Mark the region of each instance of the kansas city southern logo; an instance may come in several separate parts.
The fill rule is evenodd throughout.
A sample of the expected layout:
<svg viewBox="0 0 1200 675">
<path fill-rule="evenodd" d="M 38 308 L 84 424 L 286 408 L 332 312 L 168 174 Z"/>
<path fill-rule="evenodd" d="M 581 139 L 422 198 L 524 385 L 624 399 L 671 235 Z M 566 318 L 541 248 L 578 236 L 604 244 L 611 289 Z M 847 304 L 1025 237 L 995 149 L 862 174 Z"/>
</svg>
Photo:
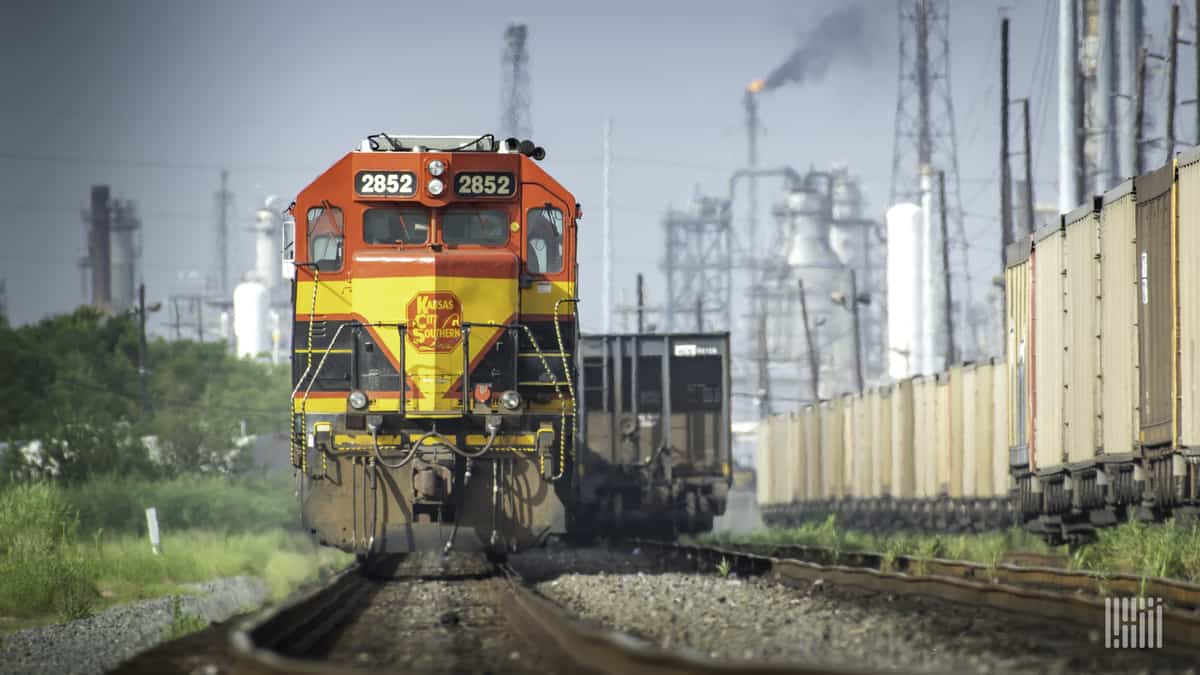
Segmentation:
<svg viewBox="0 0 1200 675">
<path fill-rule="evenodd" d="M 455 348 L 461 340 L 462 309 L 460 301 L 452 292 L 444 291 L 418 293 L 407 305 L 408 340 L 419 352 L 448 352 Z"/>
</svg>

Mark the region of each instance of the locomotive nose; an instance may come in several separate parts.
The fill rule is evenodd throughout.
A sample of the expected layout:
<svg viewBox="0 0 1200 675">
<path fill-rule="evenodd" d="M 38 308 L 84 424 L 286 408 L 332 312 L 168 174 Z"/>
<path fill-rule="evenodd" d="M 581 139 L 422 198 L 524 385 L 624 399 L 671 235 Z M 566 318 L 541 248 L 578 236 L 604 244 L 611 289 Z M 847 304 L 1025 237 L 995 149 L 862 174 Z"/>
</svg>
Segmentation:
<svg viewBox="0 0 1200 675">
<path fill-rule="evenodd" d="M 473 375 L 504 333 L 504 326 L 514 321 L 518 310 L 518 259 L 510 250 L 450 249 L 432 252 L 416 275 L 402 280 L 401 296 L 405 307 L 403 318 L 407 328 L 403 359 L 408 375 L 422 394 L 407 406 L 410 414 L 438 414 L 467 412 L 471 397 L 464 394 Z"/>
</svg>

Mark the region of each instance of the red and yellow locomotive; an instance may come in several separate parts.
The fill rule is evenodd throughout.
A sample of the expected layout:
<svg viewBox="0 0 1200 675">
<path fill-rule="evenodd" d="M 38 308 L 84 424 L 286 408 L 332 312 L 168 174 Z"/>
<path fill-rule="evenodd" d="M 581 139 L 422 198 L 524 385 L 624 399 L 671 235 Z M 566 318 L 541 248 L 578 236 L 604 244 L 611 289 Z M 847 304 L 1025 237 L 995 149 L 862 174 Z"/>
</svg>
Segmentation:
<svg viewBox="0 0 1200 675">
<path fill-rule="evenodd" d="M 368 138 L 300 192 L 292 208 L 294 245 L 285 244 L 285 268 L 293 270 L 293 462 L 300 476 L 302 522 L 323 543 L 362 555 L 427 550 L 519 550 L 565 529 L 569 477 L 575 449 L 576 221 L 581 214 L 573 196 L 536 163 L 545 153 L 530 142 L 479 137 L 423 137 L 382 134 Z"/>
</svg>

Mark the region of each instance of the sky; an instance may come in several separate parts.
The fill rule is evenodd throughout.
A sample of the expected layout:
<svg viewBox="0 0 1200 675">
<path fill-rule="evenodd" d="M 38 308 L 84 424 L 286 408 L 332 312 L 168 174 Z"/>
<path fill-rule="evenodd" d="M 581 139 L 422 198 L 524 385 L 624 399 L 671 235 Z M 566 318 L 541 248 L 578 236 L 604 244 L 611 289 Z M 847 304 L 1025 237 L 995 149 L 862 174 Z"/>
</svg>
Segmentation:
<svg viewBox="0 0 1200 675">
<path fill-rule="evenodd" d="M 738 2 L 618 0 L 586 4 L 544 0 L 493 2 L 270 2 L 266 1 L 26 2 L 7 0 L 0 5 L 0 82 L 6 95 L 0 125 L 0 274 L 6 282 L 9 320 L 18 325 L 72 309 L 83 301 L 78 261 L 86 250 L 83 217 L 92 184 L 110 184 L 115 197 L 135 201 L 143 223 L 143 274 L 149 302 L 159 301 L 215 268 L 215 197 L 221 169 L 228 169 L 233 200 L 230 268 L 236 275 L 252 267 L 252 213 L 270 193 L 288 201 L 314 177 L 372 132 L 477 134 L 497 131 L 500 113 L 502 34 L 510 20 L 528 23 L 533 139 L 549 153 L 543 164 L 584 204 L 580 258 L 583 297 L 600 284 L 602 130 L 606 116 L 613 117 L 612 221 L 615 233 L 614 292 L 618 303 L 631 296 L 636 273 L 645 273 L 650 304 L 661 298 L 662 215 L 669 206 L 684 206 L 697 191 L 723 195 L 729 174 L 745 162 L 742 93 L 752 79 L 766 76 L 822 18 L 845 3 L 835 0 L 744 0 Z M 963 200 L 972 264 L 998 268 L 999 17 L 1011 17 L 1011 97 L 1031 97 L 1036 202 L 1056 203 L 1056 2 L 1052 0 L 951 0 L 951 79 Z M 898 8 L 893 0 L 861 0 L 866 38 L 863 52 L 833 61 L 823 79 L 782 86 L 761 96 L 760 164 L 823 168 L 842 163 L 863 181 L 869 214 L 883 217 L 890 182 L 898 79 Z M 1167 0 L 1146 0 L 1151 45 L 1165 33 Z M 1181 59 L 1182 99 L 1193 98 L 1194 60 Z M 598 302 L 582 308 L 585 329 L 599 327 Z M 1192 31 L 1191 3 L 1185 3 L 1182 26 Z M 1195 133 L 1187 112 L 1179 135 Z M 760 201 L 776 197 L 764 185 Z M 164 331 L 161 316 L 150 329 Z"/>
</svg>

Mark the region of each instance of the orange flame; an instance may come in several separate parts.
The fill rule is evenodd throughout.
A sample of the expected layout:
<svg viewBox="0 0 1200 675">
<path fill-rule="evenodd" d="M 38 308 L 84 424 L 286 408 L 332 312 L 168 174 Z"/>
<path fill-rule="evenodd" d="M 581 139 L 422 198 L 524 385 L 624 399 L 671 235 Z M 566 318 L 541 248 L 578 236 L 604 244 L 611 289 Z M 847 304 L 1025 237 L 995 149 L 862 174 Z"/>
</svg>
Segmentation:
<svg viewBox="0 0 1200 675">
<path fill-rule="evenodd" d="M 748 92 L 756 94 L 760 92 L 764 89 L 765 85 L 765 80 L 761 79 L 754 79 L 748 86 Z"/>
</svg>

